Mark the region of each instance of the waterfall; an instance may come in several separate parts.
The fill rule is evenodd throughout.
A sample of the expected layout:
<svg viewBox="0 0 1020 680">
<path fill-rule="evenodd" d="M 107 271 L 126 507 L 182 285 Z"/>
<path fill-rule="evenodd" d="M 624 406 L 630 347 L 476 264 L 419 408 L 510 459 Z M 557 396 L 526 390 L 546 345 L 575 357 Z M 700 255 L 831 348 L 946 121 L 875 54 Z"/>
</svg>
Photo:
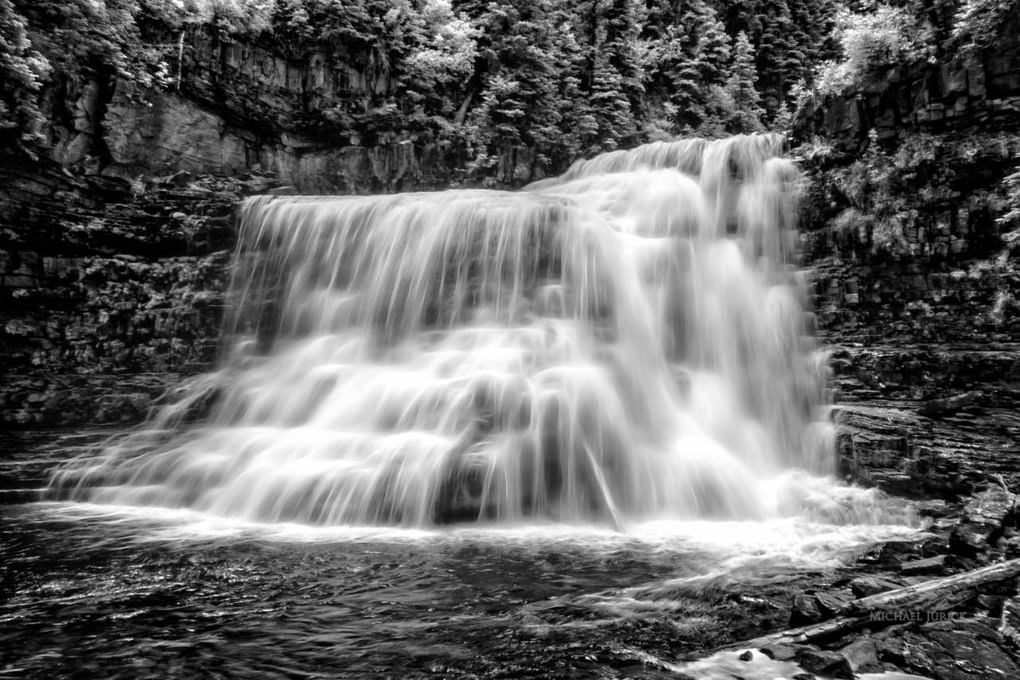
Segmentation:
<svg viewBox="0 0 1020 680">
<path fill-rule="evenodd" d="M 821 477 L 834 471 L 833 437 L 824 406 L 824 368 L 810 333 L 803 284 L 794 263 L 799 174 L 774 135 L 656 143 L 578 163 L 562 176 L 512 192 L 465 190 L 363 197 L 257 197 L 243 204 L 223 331 L 223 356 L 218 371 L 199 378 L 138 431 L 110 442 L 101 453 L 57 472 L 51 487 L 57 497 L 101 503 L 182 507 L 244 519 L 329 524 L 399 524 L 417 526 L 456 521 L 541 519 L 622 524 L 642 518 L 765 518 L 784 512 L 791 488 L 774 483 L 790 470 Z M 184 417 L 208 402 L 208 414 L 197 423 Z"/>
</svg>

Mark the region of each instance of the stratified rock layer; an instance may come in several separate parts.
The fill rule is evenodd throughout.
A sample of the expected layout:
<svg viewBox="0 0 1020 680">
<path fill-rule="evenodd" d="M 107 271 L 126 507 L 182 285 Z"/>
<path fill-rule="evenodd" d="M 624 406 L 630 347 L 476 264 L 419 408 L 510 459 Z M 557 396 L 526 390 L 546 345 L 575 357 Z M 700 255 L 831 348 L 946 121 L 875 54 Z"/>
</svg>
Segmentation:
<svg viewBox="0 0 1020 680">
<path fill-rule="evenodd" d="M 145 415 L 151 400 L 184 375 L 205 369 L 215 357 L 227 263 L 233 239 L 231 221 L 235 205 L 243 194 L 267 188 L 269 183 L 261 179 L 191 182 L 183 174 L 129 190 L 122 183 L 95 178 L 78 180 L 51 166 L 9 162 L 0 171 L 0 302 L 0 360 L 5 378 L 0 386 L 0 424 L 23 427 L 136 421 Z"/>
</svg>

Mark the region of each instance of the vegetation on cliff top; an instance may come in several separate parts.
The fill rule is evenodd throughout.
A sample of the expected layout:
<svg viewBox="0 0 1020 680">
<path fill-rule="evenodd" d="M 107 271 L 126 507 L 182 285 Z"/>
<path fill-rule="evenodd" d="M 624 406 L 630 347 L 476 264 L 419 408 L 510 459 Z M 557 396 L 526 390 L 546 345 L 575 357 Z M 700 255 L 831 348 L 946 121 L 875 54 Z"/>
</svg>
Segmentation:
<svg viewBox="0 0 1020 680">
<path fill-rule="evenodd" d="M 367 144 L 385 131 L 404 130 L 421 140 L 448 140 L 465 144 L 477 169 L 489 167 L 506 147 L 527 146 L 539 154 L 539 163 L 552 169 L 582 155 L 679 134 L 717 135 L 765 129 L 780 114 L 796 84 L 811 80 L 815 62 L 833 52 L 826 38 L 833 22 L 832 0 L 681 0 L 281 0 L 0 0 L 0 73 L 5 85 L 0 120 L 6 132 L 3 143 L 31 145 L 45 142 L 40 113 L 48 92 L 83 76 L 138 81 L 147 86 L 173 86 L 179 67 L 176 35 L 200 30 L 223 40 L 265 45 L 295 63 L 324 52 L 385 82 L 357 101 L 308 112 L 294 127 L 355 134 Z"/>
<path fill-rule="evenodd" d="M 540 169 L 554 173 L 577 157 L 678 135 L 714 136 L 789 126 L 799 99 L 813 90 L 833 94 L 857 87 L 877 68 L 986 46 L 1012 0 L 891 0 L 891 4 L 826 0 L 185 0 L 0 0 L 0 145 L 32 148 L 47 145 L 46 102 L 68 84 L 92 77 L 110 88 L 125 80 L 149 87 L 179 87 L 186 35 L 202 32 L 222 41 L 262 45 L 297 64 L 324 53 L 365 73 L 367 88 L 337 105 L 311 108 L 282 123 L 285 129 L 311 131 L 324 138 L 358 139 L 367 144 L 397 133 L 424 142 L 453 143 L 467 150 L 471 167 L 484 177 L 509 147 L 528 147 Z"/>
</svg>

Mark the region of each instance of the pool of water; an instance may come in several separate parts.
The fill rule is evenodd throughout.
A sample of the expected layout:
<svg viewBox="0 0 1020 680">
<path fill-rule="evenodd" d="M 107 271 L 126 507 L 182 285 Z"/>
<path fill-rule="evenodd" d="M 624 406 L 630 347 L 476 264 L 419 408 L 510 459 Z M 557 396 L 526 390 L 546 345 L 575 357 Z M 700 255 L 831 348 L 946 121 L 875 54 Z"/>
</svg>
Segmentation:
<svg viewBox="0 0 1020 680">
<path fill-rule="evenodd" d="M 716 647 L 785 626 L 791 597 L 800 589 L 829 579 L 876 541 L 908 534 L 913 530 L 897 526 L 839 527 L 789 520 L 759 523 L 649 522 L 620 531 L 590 526 L 458 526 L 431 531 L 245 524 L 185 511 L 32 501 L 27 489 L 37 486 L 46 468 L 84 444 L 79 437 L 5 439 L 1 478 L 8 489 L 19 488 L 0 508 L 0 678 L 29 677 L 392 677 L 507 678 L 530 677 L 675 677 L 678 666 Z"/>
</svg>

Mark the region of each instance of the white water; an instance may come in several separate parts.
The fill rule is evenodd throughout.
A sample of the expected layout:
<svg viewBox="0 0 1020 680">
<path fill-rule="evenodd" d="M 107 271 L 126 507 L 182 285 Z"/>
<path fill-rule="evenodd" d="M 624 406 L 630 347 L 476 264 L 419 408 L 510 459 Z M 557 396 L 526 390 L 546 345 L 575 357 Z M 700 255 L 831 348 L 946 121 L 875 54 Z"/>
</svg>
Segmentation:
<svg viewBox="0 0 1020 680">
<path fill-rule="evenodd" d="M 792 262 L 799 174 L 770 135 L 652 145 L 579 163 L 559 180 L 546 180 L 521 192 L 455 191 L 370 197 L 256 198 L 244 205 L 219 371 L 196 380 L 140 431 L 113 442 L 99 455 L 58 472 L 53 487 L 76 500 L 123 505 L 178 507 L 255 521 L 422 526 L 444 521 L 545 519 L 623 525 L 657 519 L 761 519 L 808 514 L 835 523 L 876 521 L 874 499 L 841 501 L 830 494 L 834 436 L 824 408 L 824 367 L 806 324 L 801 283 Z M 183 416 L 213 394 L 215 406 L 203 426 L 183 425 Z"/>
</svg>

